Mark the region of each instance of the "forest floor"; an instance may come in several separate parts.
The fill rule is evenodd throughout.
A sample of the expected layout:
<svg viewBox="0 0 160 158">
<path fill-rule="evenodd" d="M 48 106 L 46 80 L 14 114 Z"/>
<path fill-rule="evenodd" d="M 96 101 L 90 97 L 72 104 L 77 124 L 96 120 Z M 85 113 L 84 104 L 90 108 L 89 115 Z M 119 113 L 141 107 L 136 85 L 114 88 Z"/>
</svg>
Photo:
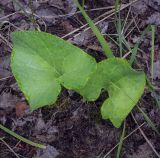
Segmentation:
<svg viewBox="0 0 160 158">
<path fill-rule="evenodd" d="M 10 59 L 12 46 L 11 33 L 15 31 L 28 30 L 33 30 L 36 23 L 40 30 L 56 35 L 70 41 L 94 57 L 98 62 L 105 58 L 105 57 L 98 41 L 90 29 L 85 30 L 88 26 L 76 7 L 71 0 L 1 0 L 0 3 L 0 123 L 20 135 L 32 141 L 47 145 L 47 149 L 38 149 L 22 142 L 0 130 L 0 146 L 0 158 L 92 158 L 110 158 L 115 157 L 122 130 L 122 128 L 117 129 L 107 120 L 102 119 L 100 113 L 100 107 L 104 99 L 103 95 L 95 102 L 86 102 L 76 92 L 64 90 L 55 105 L 43 108 L 30 112 L 29 106 L 24 96 L 18 87 L 10 68 Z M 138 104 L 155 124 L 157 129 L 160 129 L 160 0 L 138 0 L 134 3 L 133 0 L 122 0 L 121 17 L 122 23 L 124 24 L 123 33 L 128 44 L 132 47 L 137 43 L 143 31 L 148 25 L 152 24 L 156 26 L 155 39 L 154 73 L 152 80 L 151 73 L 151 34 L 149 31 L 141 42 L 134 67 L 143 70 L 144 70 L 148 78 L 152 81 L 157 90 L 153 93 L 146 87 L 143 95 Z M 152 130 L 136 106 L 126 120 L 126 126 L 125 139 L 123 143 L 121 154 L 121 158 L 155 158 L 160 157 L 160 136 Z M 108 42 L 115 55 L 119 57 L 119 49 L 112 39 L 117 40 L 117 32 L 115 26 L 115 20 L 114 0 L 87 0 L 84 6 L 90 16 L 99 25 L 97 25 Z M 129 58 L 129 50 L 124 45 L 124 57 Z M 31 19 L 34 16 L 35 24 Z"/>
</svg>

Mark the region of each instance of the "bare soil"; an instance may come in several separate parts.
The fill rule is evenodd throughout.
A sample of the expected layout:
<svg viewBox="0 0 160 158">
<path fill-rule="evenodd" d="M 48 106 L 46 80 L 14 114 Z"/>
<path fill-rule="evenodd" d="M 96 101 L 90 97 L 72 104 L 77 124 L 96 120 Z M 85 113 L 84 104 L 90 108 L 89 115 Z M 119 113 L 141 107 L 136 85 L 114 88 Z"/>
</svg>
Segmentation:
<svg viewBox="0 0 160 158">
<path fill-rule="evenodd" d="M 100 98 L 95 102 L 85 102 L 83 98 L 73 91 L 68 91 L 64 89 L 56 104 L 35 111 L 31 113 L 27 101 L 18 87 L 10 68 L 10 59 L 12 44 L 10 36 L 12 32 L 23 30 L 32 30 L 37 26 L 42 30 L 58 36 L 70 41 L 83 49 L 91 55 L 98 61 L 100 61 L 105 58 L 102 50 L 96 38 L 90 30 L 85 31 L 79 27 L 87 24 L 71 0 L 17 0 L 1 0 L 0 3 L 0 123 L 7 127 L 18 134 L 36 142 L 47 145 L 47 149 L 44 150 L 35 148 L 16 139 L 0 130 L 0 138 L 4 138 L 2 142 L 0 139 L 0 158 L 67 158 L 113 158 L 116 154 L 116 146 L 121 136 L 122 128 L 117 129 L 107 120 L 102 120 L 100 113 L 100 107 L 105 98 L 106 94 L 102 94 Z M 123 23 L 126 23 L 123 32 L 131 48 L 138 40 L 142 31 L 150 24 L 156 25 L 155 54 L 154 66 L 155 66 L 153 83 L 157 90 L 152 94 L 146 86 L 144 94 L 138 104 L 155 124 L 158 130 L 160 127 L 160 72 L 160 0 L 138 0 L 137 2 L 129 5 L 121 11 L 121 16 Z M 128 136 L 123 143 L 121 158 L 155 158 L 160 157 L 160 136 L 151 129 L 136 106 L 132 112 L 134 117 L 138 123 L 138 126 L 130 114 L 126 120 L 126 131 L 125 136 Z M 104 13 L 110 12 L 111 8 L 106 8 L 114 5 L 115 1 L 111 0 L 88 0 L 85 4 L 85 9 L 89 10 L 88 13 L 96 22 L 108 16 L 108 17 L 97 25 L 105 36 L 116 56 L 119 56 L 119 50 L 117 46 L 108 36 L 112 37 L 115 40 L 117 40 L 115 24 L 115 16 L 109 13 L 101 17 Z M 147 33 L 144 39 L 141 43 L 134 67 L 137 69 L 144 70 L 148 78 L 151 79 L 151 34 Z M 123 0 L 122 4 L 129 4 L 132 0 Z M 70 33 L 78 28 L 78 32 Z M 125 50 L 124 54 L 128 52 L 125 46 Z M 126 58 L 130 58 L 129 54 Z"/>
</svg>

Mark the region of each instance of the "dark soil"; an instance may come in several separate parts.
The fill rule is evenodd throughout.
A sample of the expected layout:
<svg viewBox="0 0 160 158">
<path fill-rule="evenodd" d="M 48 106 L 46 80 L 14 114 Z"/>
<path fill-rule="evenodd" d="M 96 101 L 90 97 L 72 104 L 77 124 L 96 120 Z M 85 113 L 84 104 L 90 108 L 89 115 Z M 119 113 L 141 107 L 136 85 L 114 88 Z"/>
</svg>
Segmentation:
<svg viewBox="0 0 160 158">
<path fill-rule="evenodd" d="M 16 139 L 1 130 L 0 131 L 0 138 L 4 138 L 2 142 L 0 139 L 0 158 L 13 158 L 17 157 L 22 158 L 77 158 L 110 158 L 115 157 L 117 148 L 114 147 L 119 141 L 123 128 L 117 129 L 107 120 L 102 120 L 100 113 L 100 107 L 104 100 L 106 94 L 102 94 L 100 98 L 95 102 L 85 102 L 83 98 L 73 91 L 68 91 L 64 89 L 56 104 L 52 106 L 43 108 L 35 111 L 31 113 L 27 101 L 18 87 L 10 68 L 10 58 L 12 45 L 10 35 L 12 32 L 20 30 L 33 30 L 33 28 L 38 26 L 42 30 L 54 34 L 60 37 L 64 37 L 83 49 L 91 55 L 98 61 L 100 61 L 105 58 L 98 42 L 90 30 L 83 32 L 84 29 L 79 29 L 79 31 L 70 35 L 66 35 L 86 23 L 81 14 L 76 13 L 77 9 L 71 0 L 42 0 L 38 1 L 34 0 L 31 1 L 27 0 L 1 0 L 0 3 L 0 123 L 7 127 L 18 134 L 35 142 L 48 145 L 45 150 L 35 148 Z M 157 90 L 155 93 L 151 93 L 147 87 L 144 94 L 138 104 L 155 124 L 158 130 L 160 127 L 160 112 L 158 106 L 158 100 L 160 105 L 160 24 L 160 0 L 140 0 L 136 3 L 130 5 L 121 11 L 121 17 L 123 22 L 129 14 L 124 31 L 128 43 L 132 46 L 137 42 L 141 32 L 145 29 L 148 24 L 154 24 L 156 27 L 155 52 L 155 63 L 154 84 Z M 131 115 L 126 118 L 126 131 L 125 136 L 128 136 L 123 143 L 121 158 L 157 158 L 155 150 L 160 154 L 160 136 L 151 129 L 136 106 L 135 107 L 132 112 L 135 118 L 148 140 L 153 145 L 154 151 L 139 130 Z M 147 33 L 144 40 L 142 41 L 134 68 L 144 70 L 149 79 L 151 79 L 150 67 L 151 61 L 151 34 Z M 113 34 L 116 34 L 115 23 L 115 17 L 114 14 L 98 25 L 104 35 L 109 34 L 113 39 L 117 40 Z M 106 7 L 115 5 L 113 0 L 87 0 L 85 6 L 87 10 L 98 8 Z M 92 19 L 95 19 L 109 10 L 103 9 L 88 12 Z M 105 36 L 114 52 L 115 56 L 119 56 L 119 50 L 115 43 Z M 132 0 L 123 0 L 122 4 L 128 4 Z M 124 54 L 128 52 L 126 48 Z"/>
</svg>

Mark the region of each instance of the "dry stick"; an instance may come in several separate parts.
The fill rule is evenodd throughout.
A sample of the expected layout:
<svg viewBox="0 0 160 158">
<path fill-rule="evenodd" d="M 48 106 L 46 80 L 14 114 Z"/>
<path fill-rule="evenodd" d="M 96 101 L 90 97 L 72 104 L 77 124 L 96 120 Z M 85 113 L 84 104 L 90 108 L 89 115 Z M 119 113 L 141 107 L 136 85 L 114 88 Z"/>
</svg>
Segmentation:
<svg viewBox="0 0 160 158">
<path fill-rule="evenodd" d="M 128 24 L 126 28 L 125 29 L 125 24 L 127 21 L 127 17 L 125 20 L 124 26 L 122 30 L 123 34 L 124 32 L 124 35 L 127 30 L 131 25 L 134 21 L 132 20 L 134 19 L 131 20 L 129 24 Z M 134 26 L 128 33 L 124 38 L 126 39 L 132 32 L 135 28 L 137 26 Z M 131 52 L 129 49 L 129 53 L 128 51 L 122 58 L 126 58 Z M 129 14 L 130 10 L 129 9 L 127 16 L 129 16 Z M 110 34 L 104 34 L 108 36 L 109 36 L 110 39 L 110 36 L 108 35 Z M 128 43 L 125 44 L 130 45 Z M 117 35 L 116 33 L 115 35 Z M 130 8 L 131 8 L 131 7 L 130 6 Z M 139 23 L 139 22 L 138 21 L 138 23 Z"/>
<path fill-rule="evenodd" d="M 136 27 L 135 25 L 127 34 L 126 36 L 125 34 L 125 39 L 129 36 Z M 140 21 L 137 22 L 140 23 Z M 134 22 L 133 20 L 132 22 Z"/>
<path fill-rule="evenodd" d="M 108 18 L 112 16 L 113 14 L 114 16 L 115 10 L 116 9 L 113 9 L 109 11 L 104 13 L 105 14 L 100 15 L 99 17 L 95 18 L 96 19 L 92 21 L 96 21 L 102 17 L 106 16 L 108 16 L 103 19 L 97 22 L 95 22 L 95 26 L 96 25 Z M 65 38 L 73 34 L 74 34 L 74 33 L 79 31 L 89 25 L 88 24 L 87 22 L 85 25 L 81 26 L 81 27 L 76 29 L 62 37 L 63 38 Z M 86 31 L 91 28 L 89 27 L 88 27 L 83 31 Z M 78 36 L 80 33 L 79 33 L 74 36 L 74 37 Z"/>
<path fill-rule="evenodd" d="M 0 38 L 7 44 L 7 47 L 8 45 L 10 49 L 12 49 L 12 45 L 11 44 L 5 37 L 0 34 Z"/>
<path fill-rule="evenodd" d="M 44 24 L 45 28 L 45 32 L 46 31 L 46 27 L 47 28 L 44 20 L 42 19 L 46 19 L 59 18 L 67 16 L 70 16 L 68 15 L 72 16 L 76 14 L 81 13 L 79 10 L 78 12 L 74 13 L 60 15 L 52 16 L 41 16 L 41 17 L 34 13 L 33 14 L 34 16 L 42 20 Z M 114 8 L 114 6 L 110 6 L 112 7 L 106 7 L 93 9 L 87 10 L 88 12 L 91 11 L 96 11 L 110 9 Z M 113 13 L 113 10 L 111 10 L 99 16 L 98 19 L 101 17 L 106 16 L 108 13 L 109 15 L 111 11 L 112 11 Z M 26 11 L 29 15 L 31 13 L 27 11 Z M 86 23 L 84 27 L 88 25 Z"/>
<path fill-rule="evenodd" d="M 127 25 L 127 29 L 125 29 L 125 31 L 124 31 L 125 24 L 127 22 L 127 17 L 126 16 L 125 22 L 122 30 L 123 34 L 126 34 L 124 32 L 126 32 L 129 27 L 128 26 L 131 26 L 132 23 L 135 21 L 131 20 L 130 23 Z M 129 52 L 127 53 L 122 58 L 126 58 L 131 53 L 131 50 L 129 50 Z M 104 34 L 109 37 L 111 40 L 114 40 L 109 35 L 114 35 L 117 36 L 117 34 Z M 131 31 L 127 34 L 127 36 L 124 37 L 126 39 L 129 34 L 134 30 L 135 27 L 132 28 Z M 129 46 L 128 42 L 125 43 L 125 45 L 127 46 L 128 49 L 130 46 Z M 130 8 L 129 10 L 127 16 L 129 16 Z M 118 43 L 115 43 L 116 45 L 118 45 Z M 125 41 L 123 42 L 124 43 Z M 131 8 L 131 7 L 130 7 Z M 114 42 L 115 42 L 115 41 Z"/>
<path fill-rule="evenodd" d="M 131 9 L 131 6 L 130 6 L 126 17 L 125 20 L 122 30 L 122 34 L 124 31 L 124 29 L 126 25 L 127 21 L 128 20 Z"/>
<path fill-rule="evenodd" d="M 132 52 L 131 49 L 130 45 L 129 45 L 128 41 L 125 40 L 132 32 L 136 27 L 135 25 L 128 33 L 124 38 L 125 42 L 124 40 L 125 43 L 124 43 L 129 50 L 130 51 L 126 53 L 123 57 L 124 58 L 125 58 Z M 132 20 L 132 22 L 133 22 L 133 21 Z M 139 22 L 138 21 L 138 23 L 139 23 Z"/>
<path fill-rule="evenodd" d="M 133 18 L 128 24 L 126 28 L 125 28 L 123 33 L 126 34 L 126 32 L 132 24 L 134 22 Z M 138 16 L 134 17 L 137 18 L 137 17 Z"/>
<path fill-rule="evenodd" d="M 0 81 L 3 81 L 13 77 L 13 75 L 8 76 L 3 78 L 0 78 Z"/>
<path fill-rule="evenodd" d="M 136 26 L 139 33 L 141 32 L 136 21 L 136 17 L 134 17 L 133 13 L 131 14 L 134 21 L 135 25 Z M 137 14 L 137 16 L 138 16 L 138 15 Z"/>
<path fill-rule="evenodd" d="M 73 31 L 69 33 L 62 37 L 63 38 L 65 38 L 69 36 L 82 29 L 87 26 L 89 25 L 87 24 L 84 25 L 80 27 L 81 28 L 76 29 Z M 134 3 L 138 1 L 139 0 L 135 0 L 131 2 L 130 3 L 121 5 L 120 11 L 126 8 Z M 113 9 L 113 13 L 112 13 L 106 17 L 95 23 L 95 25 L 96 25 L 107 19 L 113 15 L 115 14 L 115 9 Z M 89 27 L 85 29 L 84 32 L 90 29 L 90 27 Z M 75 37 L 79 35 L 81 34 L 79 33 L 74 36 Z"/>
<path fill-rule="evenodd" d="M 89 25 L 88 24 L 87 22 L 86 24 L 85 24 L 82 26 L 76 29 L 62 37 L 63 38 L 65 38 L 73 34 L 74 34 L 74 33 L 79 31 Z M 111 15 L 115 14 L 114 13 L 114 9 L 111 10 L 107 12 L 106 12 L 95 19 L 94 21 L 99 19 L 100 18 L 109 14 L 109 18 L 110 16 Z M 90 27 L 87 28 L 90 29 Z M 77 35 L 79 35 L 78 33 Z M 112 13 L 113 14 L 111 14 L 111 13 Z M 96 23 L 95 24 L 96 26 Z M 84 29 L 84 31 L 85 31 L 85 30 Z"/>
<path fill-rule="evenodd" d="M 107 19 L 113 15 L 115 14 L 114 9 L 113 12 L 109 15 L 106 17 L 102 19 L 97 22 L 95 22 L 95 25 L 97 25 L 103 21 Z M 84 25 L 76 30 L 75 31 L 75 32 L 72 32 L 63 37 L 64 38 L 65 38 L 70 35 L 82 29 L 83 28 L 88 25 L 88 23 Z M 85 32 L 89 30 L 90 28 L 91 27 L 88 27 L 82 31 Z M 74 37 L 74 38 L 80 35 L 82 33 L 78 33 L 72 37 Z M 68 39 L 71 40 L 71 39 L 72 38 Z"/>
<path fill-rule="evenodd" d="M 18 158 L 20 158 L 16 152 L 15 154 L 15 151 L 2 139 L 4 138 L 0 138 L 0 139 L 4 144 L 4 146 L 5 144 L 7 148 Z"/>
<path fill-rule="evenodd" d="M 130 51 L 125 54 L 124 55 L 122 58 L 127 58 L 127 56 L 132 52 Z"/>
<path fill-rule="evenodd" d="M 145 124 L 147 124 L 145 122 L 143 123 L 138 127 L 135 129 L 129 134 L 125 137 L 124 137 L 123 141 L 127 139 L 129 137 L 139 129 L 139 127 L 141 127 Z M 108 152 L 103 158 L 106 158 L 116 147 L 120 144 L 118 143 L 109 151 Z"/>
<path fill-rule="evenodd" d="M 39 30 L 39 28 L 37 27 L 35 27 L 38 26 L 38 25 L 36 22 L 34 18 L 34 15 L 32 18 L 33 13 L 32 12 L 32 8 L 29 9 L 31 9 L 31 13 L 26 11 L 26 9 L 24 9 L 24 7 L 20 4 L 19 0 L 12 0 L 14 3 L 18 5 L 18 6 L 23 12 L 26 17 L 28 17 L 28 18 L 32 23 L 35 28 L 35 29 Z M 30 0 L 30 6 L 32 2 L 32 1 L 33 0 Z M 37 25 L 35 26 L 35 25 L 36 23 Z"/>
<path fill-rule="evenodd" d="M 4 19 L 9 18 L 9 17 L 14 15 L 19 12 L 15 12 L 10 14 L 9 14 L 0 18 L 0 21 Z"/>
<path fill-rule="evenodd" d="M 51 15 L 47 16 L 41 16 L 41 18 L 50 19 L 55 18 L 59 18 L 68 16 L 72 16 L 80 13 L 82 12 L 78 11 L 74 13 L 65 14 L 61 15 L 49 16 Z M 112 9 L 115 7 L 113 6 L 108 6 L 110 7 L 105 7 L 97 8 L 93 9 L 85 10 L 87 12 L 98 11 L 103 10 Z M 38 16 L 36 14 L 33 15 Z"/>
<path fill-rule="evenodd" d="M 9 21 L 4 21 L 15 28 L 19 31 L 23 31 L 23 29 L 22 29 L 19 27 L 18 27 Z"/>
<path fill-rule="evenodd" d="M 148 144 L 154 152 L 158 158 L 160 158 L 160 155 L 159 154 L 153 146 L 152 144 L 147 137 L 139 125 L 132 112 L 131 111 L 131 115 L 134 121 L 137 125 L 140 132 Z"/>
<path fill-rule="evenodd" d="M 106 17 L 102 19 L 95 23 L 95 25 L 96 25 L 102 22 L 110 17 L 115 14 L 115 9 L 113 13 L 112 13 Z M 126 4 L 128 5 L 121 5 L 120 11 L 128 7 L 130 5 Z M 80 35 L 82 33 L 77 33 L 79 34 L 74 35 L 74 38 Z M 82 32 L 84 32 L 90 29 L 90 27 L 88 27 Z M 72 38 L 68 39 L 71 40 L 71 39 Z M 134 0 L 136 1 L 138 0 Z M 133 3 L 133 2 L 132 1 L 132 3 Z"/>
<path fill-rule="evenodd" d="M 126 58 L 131 52 L 132 51 L 128 51 L 122 58 Z M 138 47 L 138 51 L 139 51 L 144 54 L 145 54 L 145 52 L 139 48 Z M 140 58 L 140 56 L 138 55 L 136 56 Z M 156 89 L 159 90 L 159 89 L 160 88 Z M 145 58 L 144 60 L 146 60 Z M 155 88 L 156 88 L 156 87 L 155 86 Z"/>
<path fill-rule="evenodd" d="M 113 9 L 114 10 L 110 10 L 112 11 L 111 14 L 110 14 L 106 17 L 101 20 L 100 20 L 96 22 L 95 21 L 95 25 L 97 25 L 103 21 L 107 19 L 113 15 L 115 14 L 115 10 Z M 63 38 L 65 38 L 74 33 L 82 29 L 87 26 L 88 26 L 88 23 L 84 25 L 79 28 L 64 36 Z M 74 38 L 80 35 L 82 33 L 76 33 L 78 34 L 74 35 Z M 82 31 L 84 32 L 90 29 L 90 27 L 87 27 L 87 28 Z M 71 39 L 70 37 L 69 41 Z M 100 18 L 99 16 L 98 18 Z M 107 11 L 107 13 L 108 13 L 108 12 Z"/>
</svg>

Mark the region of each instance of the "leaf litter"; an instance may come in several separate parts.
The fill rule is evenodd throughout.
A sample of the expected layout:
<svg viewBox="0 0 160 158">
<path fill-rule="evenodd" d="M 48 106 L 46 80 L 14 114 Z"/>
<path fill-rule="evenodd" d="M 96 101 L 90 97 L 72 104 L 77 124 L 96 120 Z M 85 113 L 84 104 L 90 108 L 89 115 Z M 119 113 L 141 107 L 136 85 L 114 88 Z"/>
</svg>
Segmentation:
<svg viewBox="0 0 160 158">
<path fill-rule="evenodd" d="M 50 151 L 52 147 L 56 149 L 60 155 L 65 157 L 62 153 L 66 153 L 71 157 L 75 156 L 80 157 L 87 156 L 88 158 L 92 158 L 97 155 L 103 151 L 105 153 L 111 149 L 116 142 L 118 142 L 118 131 L 114 131 L 111 125 L 107 122 L 99 121 L 99 117 L 97 116 L 98 110 L 94 110 L 98 108 L 98 104 L 101 102 L 101 98 L 96 102 L 97 106 L 93 104 L 89 105 L 82 105 L 82 101 L 78 102 L 79 98 L 76 96 L 74 99 L 75 103 L 70 103 L 71 109 L 70 107 L 68 111 L 64 110 L 60 111 L 56 108 L 51 108 L 50 110 L 44 109 L 42 111 L 42 116 L 37 113 L 39 112 L 31 113 L 33 114 L 28 113 L 17 118 L 15 109 L 16 103 L 10 106 L 11 112 L 5 114 L 5 118 L 1 114 L 7 109 L 3 108 L 4 109 L 0 108 L 0 119 L 2 123 L 4 123 L 21 134 L 23 134 L 29 138 L 34 138 L 35 140 L 38 138 L 52 146 L 48 151 L 48 155 L 55 155 Z M 125 142 L 127 147 L 132 141 L 134 144 L 130 150 L 124 146 L 124 150 L 125 156 L 135 155 L 137 158 L 141 158 L 140 153 L 146 150 L 149 152 L 143 154 L 148 156 L 151 152 L 150 148 L 146 148 L 143 139 L 137 131 L 138 139 L 134 135 L 131 140 L 127 142 Z M 17 26 L 21 28 L 25 25 L 30 25 L 29 21 L 21 15 L 16 15 L 6 20 L 8 20 Z M 33 155 L 37 156 L 36 150 L 28 146 L 25 148 L 20 150 L 16 150 L 19 154 L 23 154 L 23 156 L 27 156 L 28 158 L 33 157 Z M 1 17 L 10 13 L 8 8 L 13 9 L 12 1 L 0 1 L 1 6 L 5 6 Z M 13 92 L 11 98 L 14 100 L 19 92 L 16 85 L 11 84 L 7 79 L 3 85 L 11 88 Z M 145 0 L 147 6 L 150 6 L 158 12 L 159 12 L 159 0 Z M 58 34 L 56 28 L 60 28 L 58 24 L 59 20 L 57 20 L 57 23 L 51 22 L 46 24 L 49 26 L 47 31 L 52 32 Z M 152 135 L 152 131 L 147 131 L 148 127 L 144 127 L 145 131 L 148 136 L 153 138 L 156 145 L 158 151 L 160 145 L 157 137 Z M 0 144 L 1 154 L 4 157 L 8 158 L 12 157 L 9 151 L 3 152 L 6 148 Z M 147 106 L 147 109 L 155 120 L 159 128 L 159 117 L 155 117 L 159 113 L 150 112 L 152 108 Z M 70 16 L 66 16 L 65 19 L 67 19 L 71 25 L 74 28 L 78 27 L 74 24 L 77 22 L 74 18 Z M 38 4 L 39 1 L 33 1 L 37 3 L 34 7 L 37 9 L 40 5 L 47 4 L 48 0 Z M 128 132 L 133 128 L 133 123 L 129 117 L 128 121 L 129 125 Z M 16 143 L 11 137 L 8 137 L 8 143 L 12 145 L 14 141 L 13 147 Z M 149 103 L 152 98 L 150 98 L 147 93 L 144 97 Z M 5 86 L 0 86 L 2 90 L 1 96 L 6 90 Z M 7 73 L 4 75 L 0 74 L 4 77 L 11 74 L 8 73 L 8 67 L 6 67 Z M 145 24 L 149 17 L 152 15 L 150 14 L 145 17 Z M 38 157 L 46 155 L 39 151 Z M 107 0 L 108 3 L 112 3 L 113 6 L 115 2 Z M 63 13 L 59 9 L 57 15 Z M 149 8 L 147 8 L 147 13 L 151 13 Z M 70 13 L 70 11 L 66 9 L 66 13 Z M 73 8 L 73 14 L 76 10 L 76 8 Z M 3 54 L 1 50 L 1 56 L 7 56 Z M 97 118 L 97 123 L 94 122 L 95 118 Z M 5 50 L 9 49 L 5 45 Z M 23 20 L 23 24 L 21 24 L 21 19 Z M 101 4 L 100 0 L 97 4 Z M 13 31 L 15 27 L 11 27 Z M 62 94 L 66 97 L 66 93 Z M 5 94 L 6 98 L 10 98 Z M 52 11 L 53 15 L 56 12 Z M 45 15 L 50 16 L 49 13 Z M 68 20 L 68 17 L 72 19 Z M 23 28 L 27 29 L 29 28 L 25 27 Z M 102 0 L 104 5 L 105 2 Z M 99 7 L 97 6 L 91 6 L 94 7 Z M 73 6 L 68 6 L 71 8 Z M 149 21 L 150 23 L 154 21 Z M 146 44 L 147 48 L 149 46 Z M 29 149 L 27 153 L 27 148 Z M 61 30 L 62 32 L 64 28 Z M 22 100 L 24 101 L 24 97 Z M 33 129 L 29 128 L 32 127 Z M 110 26 L 109 29 L 110 32 Z"/>
</svg>

